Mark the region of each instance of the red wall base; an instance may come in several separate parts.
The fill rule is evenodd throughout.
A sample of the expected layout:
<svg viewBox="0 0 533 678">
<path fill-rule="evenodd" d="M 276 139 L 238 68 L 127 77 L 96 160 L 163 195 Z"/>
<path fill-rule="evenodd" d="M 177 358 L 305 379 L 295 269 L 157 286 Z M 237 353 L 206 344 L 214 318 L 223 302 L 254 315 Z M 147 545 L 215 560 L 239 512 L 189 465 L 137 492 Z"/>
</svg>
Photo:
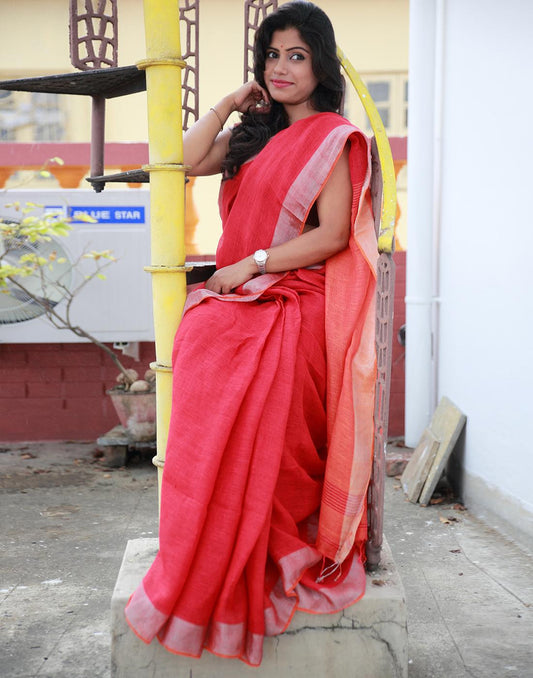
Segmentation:
<svg viewBox="0 0 533 678">
<path fill-rule="evenodd" d="M 110 358 L 92 344 L 0 344 L 0 441 L 61 440 L 92 440 L 104 434 L 119 422 L 106 391 L 114 385 L 117 371 Z M 399 329 L 405 322 L 405 251 L 394 254 L 396 273 L 391 386 L 388 437 L 402 437 L 404 432 L 405 372 L 404 367 L 405 351 L 397 339 Z M 124 365 L 136 369 L 141 378 L 155 357 L 154 343 L 140 343 L 140 362 L 127 357 L 120 358 Z"/>
<path fill-rule="evenodd" d="M 117 370 L 110 358 L 92 344 L 0 344 L 0 441 L 60 440 L 92 440 L 102 435 L 119 423 L 110 399 L 105 392 L 115 384 Z M 142 377 L 155 357 L 153 342 L 140 343 L 140 362 L 127 357 L 121 357 L 121 362 L 128 368 L 133 367 Z"/>
</svg>

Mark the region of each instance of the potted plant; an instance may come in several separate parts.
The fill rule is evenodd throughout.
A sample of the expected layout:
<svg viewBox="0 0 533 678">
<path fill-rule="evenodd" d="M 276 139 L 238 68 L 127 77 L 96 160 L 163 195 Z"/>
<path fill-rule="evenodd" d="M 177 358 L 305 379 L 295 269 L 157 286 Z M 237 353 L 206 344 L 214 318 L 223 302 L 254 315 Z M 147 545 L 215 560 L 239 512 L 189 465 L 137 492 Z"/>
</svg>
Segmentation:
<svg viewBox="0 0 533 678">
<path fill-rule="evenodd" d="M 57 212 L 37 213 L 40 206 L 30 203 L 23 205 L 13 203 L 7 206 L 14 208 L 20 215 L 20 219 L 0 218 L 0 293 L 33 301 L 42 313 L 56 328 L 68 330 L 77 336 L 89 341 L 109 356 L 119 371 L 116 387 L 107 392 L 111 397 L 121 423 L 131 441 L 151 441 L 155 439 L 155 374 L 149 369 L 141 380 L 135 370 L 126 369 L 115 352 L 108 346 L 73 321 L 71 312 L 73 304 L 80 291 L 97 279 L 104 280 L 106 268 L 116 261 L 110 250 L 98 251 L 86 249 L 74 262 L 69 262 L 59 254 L 53 244 L 68 236 L 72 229 L 69 218 Z M 92 222 L 96 221 L 87 215 L 86 220 Z"/>
</svg>

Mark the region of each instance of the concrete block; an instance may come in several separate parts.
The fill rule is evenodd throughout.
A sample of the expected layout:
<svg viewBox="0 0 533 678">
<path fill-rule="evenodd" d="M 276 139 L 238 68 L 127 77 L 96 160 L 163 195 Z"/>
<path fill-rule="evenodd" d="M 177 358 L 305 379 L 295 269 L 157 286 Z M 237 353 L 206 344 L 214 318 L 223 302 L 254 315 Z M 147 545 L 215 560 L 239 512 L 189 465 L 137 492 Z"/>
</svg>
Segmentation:
<svg viewBox="0 0 533 678">
<path fill-rule="evenodd" d="M 102 454 L 102 461 L 105 466 L 115 468 L 125 466 L 127 459 L 128 447 L 129 441 L 125 430 L 122 426 L 118 425 L 97 439 L 97 446 Z"/>
<path fill-rule="evenodd" d="M 438 450 L 440 442 L 429 429 L 425 429 L 421 439 L 411 459 L 407 465 L 401 477 L 402 486 L 409 500 L 413 503 L 417 502 Z"/>
<path fill-rule="evenodd" d="M 171 654 L 160 645 L 155 638 L 149 646 L 137 638 L 125 621 L 124 610 L 130 595 L 139 583 L 155 556 L 158 546 L 157 539 L 137 539 L 128 542 L 112 598 L 112 650 L 111 673 L 113 678 L 240 678 L 320 678 L 341 676 L 363 678 L 407 678 L 407 611 L 403 587 L 387 544 L 384 539 L 382 562 L 379 569 L 368 575 L 366 593 L 360 601 L 340 613 L 329 615 L 313 615 L 297 612 L 288 630 L 280 636 L 265 639 L 263 660 L 260 667 L 252 668 L 237 660 L 219 658 L 205 651 L 200 660 Z"/>
<path fill-rule="evenodd" d="M 385 469 L 387 477 L 392 477 L 401 476 L 412 457 L 414 451 L 413 448 L 387 443 L 385 453 Z"/>
<path fill-rule="evenodd" d="M 428 504 L 443 472 L 450 455 L 466 422 L 466 416 L 446 397 L 442 397 L 434 413 L 429 428 L 439 442 L 439 446 L 419 498 L 419 504 L 424 505 Z"/>
</svg>

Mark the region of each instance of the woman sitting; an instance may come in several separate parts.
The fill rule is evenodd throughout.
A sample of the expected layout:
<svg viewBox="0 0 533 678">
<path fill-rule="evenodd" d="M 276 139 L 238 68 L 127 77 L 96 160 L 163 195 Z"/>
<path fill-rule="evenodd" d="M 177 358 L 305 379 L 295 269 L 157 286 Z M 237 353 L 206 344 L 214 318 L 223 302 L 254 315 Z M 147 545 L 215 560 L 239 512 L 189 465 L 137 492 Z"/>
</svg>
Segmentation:
<svg viewBox="0 0 533 678">
<path fill-rule="evenodd" d="M 126 616 L 134 631 L 148 643 L 156 636 L 169 651 L 199 657 L 203 649 L 259 666 L 264 636 L 283 633 L 297 609 L 315 613 L 334 612 L 349 606 L 363 595 L 365 582 L 366 496 L 372 461 L 375 360 L 373 307 L 377 251 L 368 188 L 370 171 L 368 139 L 338 113 L 343 88 L 333 29 L 325 13 L 311 3 L 294 1 L 267 17 L 256 32 L 254 79 L 222 99 L 184 135 L 184 160 L 193 176 L 222 172 L 220 207 L 224 230 L 217 251 L 217 270 L 204 286 L 190 293 L 173 348 L 174 387 L 169 437 L 161 495 L 160 548 L 156 560 L 128 604 Z M 242 122 L 229 130 L 220 130 L 233 111 L 242 113 Z"/>
</svg>

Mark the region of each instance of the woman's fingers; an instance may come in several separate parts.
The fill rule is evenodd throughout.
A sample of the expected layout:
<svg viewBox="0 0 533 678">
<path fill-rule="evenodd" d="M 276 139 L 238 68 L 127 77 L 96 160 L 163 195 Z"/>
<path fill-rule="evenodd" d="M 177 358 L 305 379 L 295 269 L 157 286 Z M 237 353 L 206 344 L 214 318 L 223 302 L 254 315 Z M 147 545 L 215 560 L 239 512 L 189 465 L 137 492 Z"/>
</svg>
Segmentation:
<svg viewBox="0 0 533 678">
<path fill-rule="evenodd" d="M 269 99 L 268 94 L 256 81 L 249 81 L 236 91 L 234 97 L 235 110 L 245 114 L 251 107 L 262 108 L 268 105 Z"/>
<path fill-rule="evenodd" d="M 232 289 L 224 279 L 220 272 L 217 272 L 207 280 L 205 284 L 206 289 L 221 294 L 225 294 L 230 293 Z"/>
<path fill-rule="evenodd" d="M 251 278 L 254 272 L 247 259 L 217 270 L 205 283 L 206 288 L 217 293 L 228 294 Z"/>
</svg>

